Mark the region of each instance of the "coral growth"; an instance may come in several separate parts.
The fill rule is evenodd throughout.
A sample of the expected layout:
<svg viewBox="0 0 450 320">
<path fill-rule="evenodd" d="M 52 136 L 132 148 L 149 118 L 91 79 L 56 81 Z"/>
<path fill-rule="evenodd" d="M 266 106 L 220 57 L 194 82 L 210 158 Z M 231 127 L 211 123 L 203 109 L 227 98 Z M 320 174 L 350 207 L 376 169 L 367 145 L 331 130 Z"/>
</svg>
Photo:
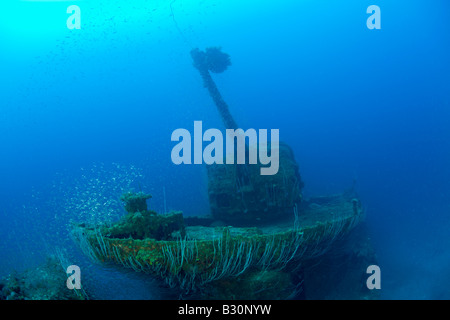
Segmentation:
<svg viewBox="0 0 450 320">
<path fill-rule="evenodd" d="M 133 213 L 129 213 L 122 218 L 119 222 L 109 227 L 102 227 L 101 232 L 108 235 L 109 237 L 122 239 L 124 238 L 143 239 L 150 238 L 158 240 L 166 240 L 171 239 L 172 232 L 181 230 L 181 234 L 184 234 L 184 222 L 181 212 L 172 212 L 162 215 L 157 215 L 156 212 L 147 210 Z"/>
<path fill-rule="evenodd" d="M 231 64 L 230 57 L 227 53 L 222 52 L 220 47 L 210 47 L 203 51 L 202 51 L 197 48 L 191 51 L 191 56 L 193 59 L 195 67 L 200 70 L 208 70 L 214 73 L 219 73 L 224 72 Z"/>
</svg>

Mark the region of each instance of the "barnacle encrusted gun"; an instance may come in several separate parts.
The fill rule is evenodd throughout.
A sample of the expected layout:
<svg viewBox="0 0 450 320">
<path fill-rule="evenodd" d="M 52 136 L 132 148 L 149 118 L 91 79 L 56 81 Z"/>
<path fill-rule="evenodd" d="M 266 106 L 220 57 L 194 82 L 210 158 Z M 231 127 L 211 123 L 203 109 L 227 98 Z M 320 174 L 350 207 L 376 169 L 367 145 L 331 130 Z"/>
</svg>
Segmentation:
<svg viewBox="0 0 450 320">
<path fill-rule="evenodd" d="M 276 221 L 285 217 L 291 213 L 295 205 L 301 204 L 303 183 L 299 173 L 299 168 L 291 148 L 287 144 L 280 142 L 279 147 L 279 169 L 276 174 L 268 176 L 260 176 L 261 163 L 249 165 L 244 164 L 228 165 L 213 164 L 208 166 L 208 186 L 211 214 L 225 223 L 244 226 Z M 210 47 L 203 50 L 197 48 L 190 51 L 194 66 L 198 71 L 213 101 L 226 128 L 236 130 L 238 126 L 210 73 L 223 73 L 231 64 L 230 56 L 222 51 L 220 47 Z M 251 150 L 252 146 L 246 145 L 246 155 Z"/>
</svg>

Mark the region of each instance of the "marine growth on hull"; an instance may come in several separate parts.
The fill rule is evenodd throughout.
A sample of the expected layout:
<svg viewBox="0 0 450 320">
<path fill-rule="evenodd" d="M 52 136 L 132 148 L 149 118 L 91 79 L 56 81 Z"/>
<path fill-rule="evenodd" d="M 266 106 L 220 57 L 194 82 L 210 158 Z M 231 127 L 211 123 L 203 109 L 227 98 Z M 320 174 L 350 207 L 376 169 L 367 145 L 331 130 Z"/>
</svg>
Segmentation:
<svg viewBox="0 0 450 320">
<path fill-rule="evenodd" d="M 333 243 L 353 229 L 362 220 L 363 214 L 359 200 L 350 194 L 313 198 L 292 207 L 291 214 L 276 222 L 243 227 L 224 224 L 221 216 L 183 218 L 182 212 L 172 212 L 159 214 L 142 206 L 130 206 L 130 201 L 147 199 L 149 195 L 140 193 L 134 194 L 130 193 L 123 197 L 126 203 L 127 213 L 121 220 L 113 224 L 89 226 L 82 223 L 72 225 L 72 235 L 85 254 L 96 262 L 113 263 L 158 277 L 171 287 L 185 294 L 194 294 L 204 298 L 218 298 L 231 299 L 243 294 L 242 290 L 236 287 L 237 283 L 248 282 L 254 286 L 256 281 L 261 285 L 266 281 L 279 283 L 279 288 L 286 298 L 295 293 L 298 288 L 294 278 L 297 270 L 302 267 L 302 262 L 319 257 L 332 248 Z M 271 286 L 272 297 L 266 296 L 267 292 L 261 291 L 262 298 L 280 297 L 280 292 Z M 244 299 L 256 298 L 252 289 Z"/>
</svg>

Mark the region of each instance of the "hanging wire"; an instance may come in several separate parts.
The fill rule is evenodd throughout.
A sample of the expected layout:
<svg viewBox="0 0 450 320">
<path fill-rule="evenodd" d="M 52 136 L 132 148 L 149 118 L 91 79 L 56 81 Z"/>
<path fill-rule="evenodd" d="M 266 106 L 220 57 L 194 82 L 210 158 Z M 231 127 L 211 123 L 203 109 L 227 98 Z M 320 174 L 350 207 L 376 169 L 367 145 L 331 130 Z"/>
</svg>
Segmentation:
<svg viewBox="0 0 450 320">
<path fill-rule="evenodd" d="M 180 28 L 174 14 L 173 5 L 177 0 L 171 0 L 169 7 L 170 5 L 171 16 L 174 23 L 175 27 L 186 45 L 192 48 L 192 44 L 187 38 L 183 32 Z"/>
</svg>

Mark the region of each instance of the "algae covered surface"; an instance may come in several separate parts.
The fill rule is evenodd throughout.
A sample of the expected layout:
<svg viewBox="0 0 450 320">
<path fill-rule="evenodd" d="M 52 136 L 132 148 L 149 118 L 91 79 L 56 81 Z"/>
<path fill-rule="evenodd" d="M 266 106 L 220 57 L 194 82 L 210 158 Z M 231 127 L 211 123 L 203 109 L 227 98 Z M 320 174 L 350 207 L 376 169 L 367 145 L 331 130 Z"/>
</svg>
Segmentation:
<svg viewBox="0 0 450 320">
<path fill-rule="evenodd" d="M 239 227 L 219 225 L 214 218 L 208 217 L 194 219 L 184 218 L 181 212 L 173 212 L 161 214 L 145 209 L 134 213 L 130 211 L 117 222 L 109 225 L 100 225 L 90 226 L 82 223 L 72 225 L 72 236 L 86 254 L 96 262 L 116 264 L 138 272 L 143 272 L 160 279 L 169 287 L 188 297 L 196 296 L 202 299 L 230 299 L 238 297 L 245 299 L 294 297 L 301 292 L 303 280 L 300 272 L 311 261 L 326 254 L 335 243 L 341 239 L 357 226 L 364 216 L 364 212 L 358 199 L 351 194 L 344 194 L 327 197 L 313 198 L 294 207 L 291 215 L 275 223 L 261 224 L 250 227 Z M 244 283 L 253 290 L 243 291 L 238 288 Z M 197 223 L 203 219 L 203 225 Z M 273 284 L 266 286 L 265 282 Z"/>
</svg>

